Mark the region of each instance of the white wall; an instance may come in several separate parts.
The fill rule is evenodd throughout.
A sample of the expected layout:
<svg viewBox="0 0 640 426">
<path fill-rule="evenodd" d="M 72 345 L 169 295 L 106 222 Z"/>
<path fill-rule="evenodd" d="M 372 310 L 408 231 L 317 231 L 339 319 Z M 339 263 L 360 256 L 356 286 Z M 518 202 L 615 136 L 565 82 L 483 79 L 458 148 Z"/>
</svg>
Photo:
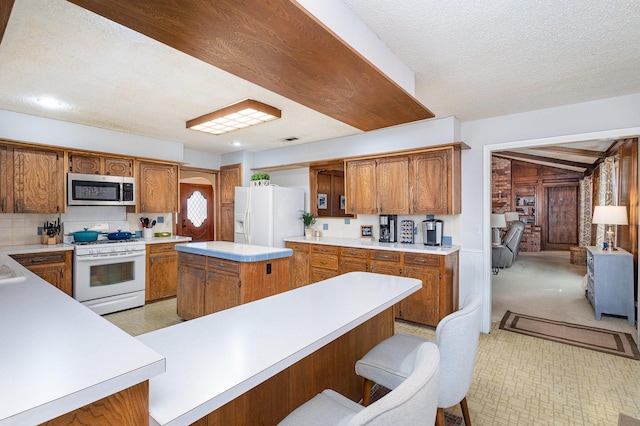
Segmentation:
<svg viewBox="0 0 640 426">
<path fill-rule="evenodd" d="M 67 122 L 28 115 L 4 110 L 0 110 L 0 139 L 4 139 L 38 144 L 49 145 L 86 150 L 112 153 L 129 156 L 134 156 L 179 162 L 183 161 L 183 143 L 174 142 L 109 130 Z"/>
</svg>

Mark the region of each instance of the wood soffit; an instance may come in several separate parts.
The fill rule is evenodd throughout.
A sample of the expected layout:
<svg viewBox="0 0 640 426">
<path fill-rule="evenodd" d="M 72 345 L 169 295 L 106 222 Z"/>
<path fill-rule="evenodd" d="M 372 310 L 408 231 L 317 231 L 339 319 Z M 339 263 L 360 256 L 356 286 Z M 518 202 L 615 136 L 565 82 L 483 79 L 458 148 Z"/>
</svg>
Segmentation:
<svg viewBox="0 0 640 426">
<path fill-rule="evenodd" d="M 10 15 L 14 2 L 14 0 L 2 0 L 0 3 L 0 44 L 2 41 L 2 39 L 7 26 Z"/>
<path fill-rule="evenodd" d="M 67 0 L 77 5 L 239 77 L 363 131 L 373 130 L 435 117 L 433 113 L 370 63 L 297 3 L 289 0 L 258 1 L 218 0 L 214 2 L 190 2 L 188 7 L 180 0 L 151 1 L 109 0 Z"/>
</svg>

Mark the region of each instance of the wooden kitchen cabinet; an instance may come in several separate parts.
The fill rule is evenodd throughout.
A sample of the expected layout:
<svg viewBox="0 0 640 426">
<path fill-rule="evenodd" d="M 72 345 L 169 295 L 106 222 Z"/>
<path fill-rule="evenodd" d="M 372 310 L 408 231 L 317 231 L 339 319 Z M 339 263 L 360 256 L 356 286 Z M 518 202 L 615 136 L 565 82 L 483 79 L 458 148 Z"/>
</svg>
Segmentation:
<svg viewBox="0 0 640 426">
<path fill-rule="evenodd" d="M 139 208 L 140 212 L 155 212 L 153 213 L 173 212 L 178 211 L 178 166 L 174 164 L 139 161 L 138 164 L 138 176 L 137 180 L 139 197 Z"/>
<path fill-rule="evenodd" d="M 348 213 L 359 214 L 442 214 L 451 215 L 461 213 L 461 150 L 465 144 L 458 143 L 452 145 L 424 150 L 369 159 L 349 160 L 345 162 L 347 203 Z"/>
<path fill-rule="evenodd" d="M 407 214 L 409 211 L 409 157 L 405 156 L 397 156 L 376 160 L 376 168 L 377 208 L 378 214 Z"/>
<path fill-rule="evenodd" d="M 32 272 L 70 296 L 72 296 L 72 250 L 23 254 L 15 254 L 10 256 L 19 263 Z"/>
<path fill-rule="evenodd" d="M 178 254 L 175 248 L 175 243 L 159 243 L 147 245 L 146 260 L 146 282 L 145 301 L 149 302 L 176 296 L 177 292 L 178 272 Z"/>
<path fill-rule="evenodd" d="M 219 240 L 226 241 L 234 241 L 235 201 L 235 187 L 242 186 L 241 164 L 232 164 L 234 165 L 221 166 L 220 171 L 220 236 Z"/>
<path fill-rule="evenodd" d="M 129 177 L 133 176 L 133 160 L 126 158 L 120 158 L 97 155 L 80 153 L 70 153 L 69 158 L 69 167 L 68 171 L 73 173 L 94 174 Z"/>
<path fill-rule="evenodd" d="M 357 214 L 377 214 L 376 161 L 373 159 L 369 160 L 346 161 L 346 168 L 347 173 L 346 178 L 346 213 Z"/>
<path fill-rule="evenodd" d="M 291 259 L 290 266 L 291 273 L 290 280 L 292 289 L 302 287 L 309 284 L 310 264 L 310 244 L 300 243 L 286 242 L 285 247 L 293 250 L 293 254 Z"/>
<path fill-rule="evenodd" d="M 193 319 L 204 315 L 204 308 L 206 277 L 206 257 L 182 252 L 178 254 L 179 263 L 178 270 L 177 293 L 177 315 L 186 320 Z"/>
<path fill-rule="evenodd" d="M 434 214 L 451 215 L 461 213 L 461 150 L 450 147 L 418 154 L 411 155 L 410 178 L 410 184 L 412 197 L 411 204 L 413 214 Z"/>
<path fill-rule="evenodd" d="M 58 213 L 63 212 L 65 207 L 64 192 L 64 171 L 63 166 L 64 156 L 62 151 L 35 149 L 19 146 L 7 146 L 5 155 L 11 158 L 12 171 L 7 168 L 7 180 L 13 179 L 12 198 L 7 194 L 4 211 L 11 213 Z"/>
<path fill-rule="evenodd" d="M 13 202 L 13 180 L 12 169 L 13 171 L 12 160 L 10 157 L 10 150 L 8 146 L 0 145 L 0 213 L 6 213 L 12 210 Z"/>
<path fill-rule="evenodd" d="M 370 255 L 370 266 L 371 272 L 389 275 L 402 276 L 403 274 L 403 268 L 402 264 L 403 260 L 403 253 L 397 251 L 375 250 L 371 250 Z"/>
<path fill-rule="evenodd" d="M 338 246 L 314 245 L 311 246 L 310 262 L 311 268 L 311 282 L 313 283 L 334 277 L 340 274 L 339 270 L 338 253 Z"/>
<path fill-rule="evenodd" d="M 310 247 L 305 251 L 303 247 L 298 247 L 299 256 L 293 258 L 292 270 L 296 268 L 300 262 L 302 266 L 311 259 L 311 283 L 354 271 L 362 271 L 397 276 L 403 276 L 420 279 L 423 287 L 393 307 L 396 318 L 435 327 L 442 318 L 458 309 L 458 280 L 459 256 L 457 251 L 446 256 L 409 251 L 381 250 L 343 246 L 329 246 L 320 244 L 299 242 L 287 242 L 289 249 L 293 245 Z M 339 269 L 335 268 L 335 262 L 339 262 Z"/>
<path fill-rule="evenodd" d="M 179 252 L 179 268 L 177 294 L 178 315 L 187 320 L 206 315 L 286 291 L 290 290 L 290 261 L 289 257 L 253 262 L 239 262 L 201 255 Z"/>
<path fill-rule="evenodd" d="M 340 247 L 340 274 L 344 274 L 350 272 L 354 272 L 358 271 L 365 272 L 369 272 L 369 250 L 347 247 Z"/>
</svg>

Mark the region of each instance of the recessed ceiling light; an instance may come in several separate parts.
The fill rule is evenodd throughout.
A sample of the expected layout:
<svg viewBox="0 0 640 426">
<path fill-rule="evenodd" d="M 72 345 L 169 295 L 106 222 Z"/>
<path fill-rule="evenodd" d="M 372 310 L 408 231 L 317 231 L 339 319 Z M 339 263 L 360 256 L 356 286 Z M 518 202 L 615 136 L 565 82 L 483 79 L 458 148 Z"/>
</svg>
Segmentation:
<svg viewBox="0 0 640 426">
<path fill-rule="evenodd" d="M 278 109 L 254 100 L 248 99 L 197 118 L 187 121 L 186 127 L 191 129 L 213 134 L 218 135 L 227 133 L 280 118 L 282 112 Z"/>
<path fill-rule="evenodd" d="M 237 147 L 242 146 L 242 143 L 237 141 L 233 142 L 230 144 Z"/>
<path fill-rule="evenodd" d="M 68 106 L 64 103 L 52 97 L 38 97 L 34 99 L 36 103 L 41 106 L 48 109 L 62 109 L 67 107 Z"/>
</svg>

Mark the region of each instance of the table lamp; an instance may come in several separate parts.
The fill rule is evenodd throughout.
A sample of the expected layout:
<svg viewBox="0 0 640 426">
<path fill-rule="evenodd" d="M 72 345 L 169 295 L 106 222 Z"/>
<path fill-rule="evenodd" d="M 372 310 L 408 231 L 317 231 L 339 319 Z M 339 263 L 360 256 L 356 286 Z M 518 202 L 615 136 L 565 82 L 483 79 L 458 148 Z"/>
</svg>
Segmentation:
<svg viewBox="0 0 640 426">
<path fill-rule="evenodd" d="M 506 227 L 506 223 L 505 214 L 491 214 L 491 226 L 493 233 L 492 242 L 495 246 L 501 244 L 500 229 Z"/>
<path fill-rule="evenodd" d="M 518 221 L 519 219 L 519 213 L 517 212 L 505 212 L 505 219 L 507 223 L 508 224 L 509 224 L 514 221 Z"/>
<path fill-rule="evenodd" d="M 613 225 L 627 225 L 628 223 L 626 206 L 595 206 L 592 221 L 595 224 L 601 224 L 609 226 L 605 234 L 606 235 L 607 247 L 609 251 L 616 250 L 614 246 L 615 237 L 615 233 L 613 230 Z"/>
</svg>

